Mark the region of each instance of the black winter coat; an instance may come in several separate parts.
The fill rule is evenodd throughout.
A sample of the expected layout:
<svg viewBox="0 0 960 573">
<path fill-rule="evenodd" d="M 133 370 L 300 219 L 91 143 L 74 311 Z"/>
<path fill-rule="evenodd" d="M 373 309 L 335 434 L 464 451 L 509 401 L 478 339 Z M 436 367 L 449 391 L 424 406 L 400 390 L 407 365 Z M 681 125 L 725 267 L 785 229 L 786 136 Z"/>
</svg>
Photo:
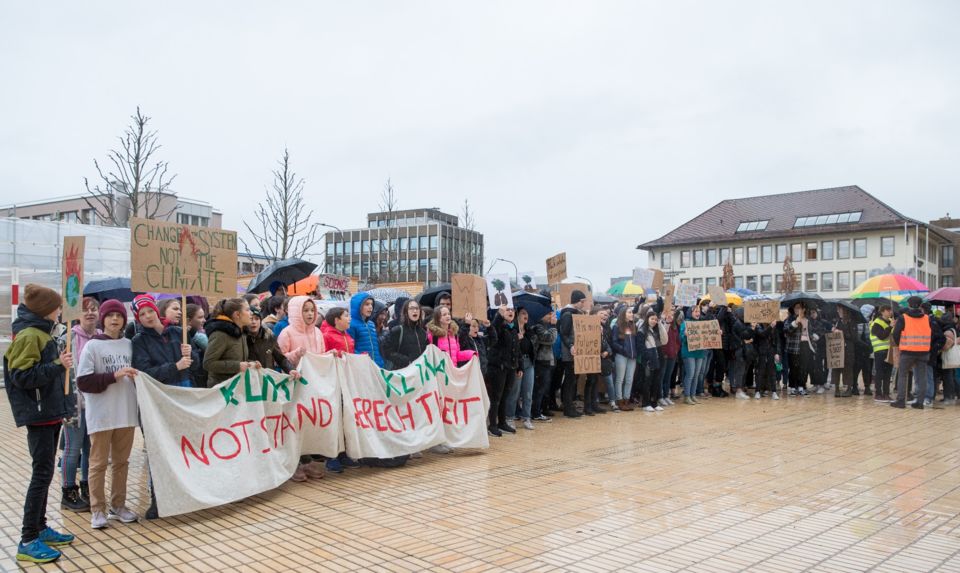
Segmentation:
<svg viewBox="0 0 960 573">
<path fill-rule="evenodd" d="M 389 362 L 392 369 L 400 369 L 406 367 L 420 356 L 426 349 L 429 344 L 427 338 L 427 331 L 421 326 L 412 326 L 400 324 L 390 329 L 380 346 L 384 357 Z"/>
<path fill-rule="evenodd" d="M 192 386 L 196 386 L 197 375 L 202 373 L 202 364 L 196 350 L 191 350 L 192 366 L 186 370 L 180 372 L 175 364 L 183 357 L 180 348 L 182 341 L 182 330 L 176 326 L 168 326 L 161 335 L 156 330 L 139 327 L 137 332 L 132 341 L 132 361 L 131 366 L 136 370 L 144 372 L 158 381 L 168 385 L 180 385 L 181 382 L 189 380 Z"/>
<path fill-rule="evenodd" d="M 493 319 L 490 329 L 495 332 L 495 340 L 492 336 L 488 349 L 489 366 L 506 369 L 517 370 L 519 366 L 520 348 L 516 327 L 513 323 L 507 323 L 499 313 Z"/>
</svg>

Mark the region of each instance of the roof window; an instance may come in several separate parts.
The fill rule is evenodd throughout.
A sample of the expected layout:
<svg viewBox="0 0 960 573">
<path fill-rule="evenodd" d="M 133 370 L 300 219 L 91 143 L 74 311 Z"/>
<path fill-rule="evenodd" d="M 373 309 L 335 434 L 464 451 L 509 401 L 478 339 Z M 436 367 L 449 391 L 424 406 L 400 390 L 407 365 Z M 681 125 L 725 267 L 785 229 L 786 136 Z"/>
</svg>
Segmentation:
<svg viewBox="0 0 960 573">
<path fill-rule="evenodd" d="M 769 220 L 761 220 L 755 221 L 741 222 L 738 227 L 736 232 L 744 232 L 761 231 L 766 230 Z"/>
<path fill-rule="evenodd" d="M 811 216 L 797 217 L 795 223 L 794 228 L 799 228 L 815 226 L 852 223 L 860 222 L 862 211 L 856 212 L 838 213 L 832 214 Z"/>
</svg>

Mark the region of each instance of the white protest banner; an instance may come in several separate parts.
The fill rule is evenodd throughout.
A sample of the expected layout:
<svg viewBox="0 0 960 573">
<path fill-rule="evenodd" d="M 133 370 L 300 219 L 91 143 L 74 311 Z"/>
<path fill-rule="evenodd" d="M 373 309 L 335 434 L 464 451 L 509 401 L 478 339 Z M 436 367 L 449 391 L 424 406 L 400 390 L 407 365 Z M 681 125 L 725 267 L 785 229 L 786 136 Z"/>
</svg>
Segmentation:
<svg viewBox="0 0 960 573">
<path fill-rule="evenodd" d="M 418 359 L 405 368 L 395 371 L 382 370 L 366 356 L 346 355 L 341 365 L 341 385 L 344 407 L 344 436 L 347 455 L 353 458 L 389 458 L 415 453 L 442 443 L 461 448 L 485 448 L 489 446 L 486 419 L 489 403 L 478 360 L 473 359 L 463 368 L 456 368 L 446 353 L 431 344 Z"/>
<path fill-rule="evenodd" d="M 691 307 L 695 305 L 700 294 L 700 287 L 701 286 L 689 283 L 682 283 L 676 286 L 676 305 L 682 307 Z"/>
<path fill-rule="evenodd" d="M 286 375 L 267 370 L 249 370 L 210 389 L 183 388 L 163 385 L 142 372 L 135 379 L 150 468 L 160 515 L 166 517 L 229 503 L 280 486 L 293 475 L 301 454 L 317 454 L 334 457 L 341 451 L 342 435 L 341 407 L 337 359 L 330 355 L 306 355 L 300 363 L 302 378 L 296 383 Z"/>
<path fill-rule="evenodd" d="M 488 295 L 490 308 L 497 309 L 504 305 L 509 308 L 513 308 L 513 303 L 512 292 L 510 286 L 509 276 L 505 274 L 499 274 L 495 275 L 487 275 L 486 278 Z"/>
</svg>

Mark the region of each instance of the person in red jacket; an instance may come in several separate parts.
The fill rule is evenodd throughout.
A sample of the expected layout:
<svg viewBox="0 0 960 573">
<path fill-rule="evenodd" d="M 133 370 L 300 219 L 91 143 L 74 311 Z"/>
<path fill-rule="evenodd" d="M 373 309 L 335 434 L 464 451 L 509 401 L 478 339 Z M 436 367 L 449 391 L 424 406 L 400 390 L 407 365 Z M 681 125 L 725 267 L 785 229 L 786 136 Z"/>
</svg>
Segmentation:
<svg viewBox="0 0 960 573">
<path fill-rule="evenodd" d="M 348 309 L 338 307 L 329 310 L 326 314 L 321 327 L 325 347 L 327 351 L 333 351 L 339 354 L 353 354 L 355 349 L 355 344 L 353 339 L 347 331 L 350 325 L 351 317 Z"/>
</svg>

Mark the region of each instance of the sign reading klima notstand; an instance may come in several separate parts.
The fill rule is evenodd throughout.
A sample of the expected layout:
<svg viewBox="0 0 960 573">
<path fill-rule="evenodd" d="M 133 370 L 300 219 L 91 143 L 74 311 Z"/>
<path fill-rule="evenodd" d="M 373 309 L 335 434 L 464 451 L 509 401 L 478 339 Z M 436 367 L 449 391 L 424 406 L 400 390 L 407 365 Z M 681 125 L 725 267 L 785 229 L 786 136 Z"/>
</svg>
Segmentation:
<svg viewBox="0 0 960 573">
<path fill-rule="evenodd" d="M 300 362 L 300 381 L 270 370 L 248 370 L 210 389 L 191 389 L 163 385 L 141 372 L 137 377 L 137 394 L 160 516 L 171 516 L 225 504 L 278 487 L 294 475 L 300 455 L 317 454 L 332 457 L 345 450 L 351 458 L 389 458 L 418 452 L 443 442 L 457 448 L 488 448 L 486 421 L 489 402 L 478 361 L 474 359 L 462 368 L 455 368 L 448 355 L 432 345 L 407 368 L 391 372 L 380 368 L 365 355 L 306 355 Z"/>
</svg>

